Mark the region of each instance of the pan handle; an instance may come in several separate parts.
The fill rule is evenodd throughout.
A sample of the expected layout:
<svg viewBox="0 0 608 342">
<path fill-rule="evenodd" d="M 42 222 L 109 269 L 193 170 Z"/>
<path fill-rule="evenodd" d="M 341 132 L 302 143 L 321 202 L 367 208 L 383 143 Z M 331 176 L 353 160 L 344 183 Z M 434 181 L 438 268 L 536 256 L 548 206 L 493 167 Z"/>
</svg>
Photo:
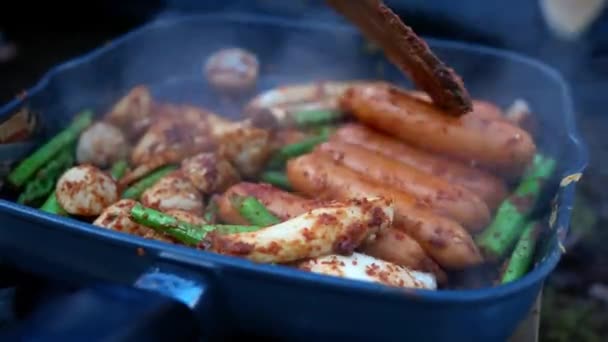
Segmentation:
<svg viewBox="0 0 608 342">
<path fill-rule="evenodd" d="M 211 336 L 214 325 L 212 313 L 211 289 L 207 280 L 198 274 L 168 264 L 158 264 L 137 278 L 133 286 L 110 284 L 98 284 L 54 299 L 46 303 L 29 315 L 26 321 L 22 322 L 12 330 L 4 334 L 3 340 L 61 341 L 70 340 L 105 341 L 199 341 Z M 210 330 L 201 330 L 203 321 Z"/>
</svg>

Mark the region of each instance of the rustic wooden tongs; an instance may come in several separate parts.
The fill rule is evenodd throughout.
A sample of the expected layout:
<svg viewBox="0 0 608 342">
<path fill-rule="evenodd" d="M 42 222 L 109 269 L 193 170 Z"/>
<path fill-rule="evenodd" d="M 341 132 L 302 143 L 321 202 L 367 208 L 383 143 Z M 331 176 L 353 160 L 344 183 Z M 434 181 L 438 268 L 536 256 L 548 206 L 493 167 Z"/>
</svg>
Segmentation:
<svg viewBox="0 0 608 342">
<path fill-rule="evenodd" d="M 415 34 L 413 30 L 402 22 L 399 17 L 380 0 L 326 0 L 329 5 L 351 22 L 369 39 L 382 48 L 387 58 L 401 70 L 407 77 L 411 78 L 415 85 L 429 94 L 435 105 L 442 109 L 449 115 L 458 116 L 464 115 L 472 110 L 472 100 L 459 75 L 445 64 L 433 53 L 425 42 Z"/>
</svg>

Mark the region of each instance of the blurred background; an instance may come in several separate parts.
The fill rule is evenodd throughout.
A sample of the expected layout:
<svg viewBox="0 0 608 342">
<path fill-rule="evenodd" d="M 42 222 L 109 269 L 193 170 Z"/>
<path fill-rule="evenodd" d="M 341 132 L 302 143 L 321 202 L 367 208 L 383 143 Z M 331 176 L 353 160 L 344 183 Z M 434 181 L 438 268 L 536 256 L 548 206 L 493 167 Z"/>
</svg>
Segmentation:
<svg viewBox="0 0 608 342">
<path fill-rule="evenodd" d="M 570 236 L 559 268 L 550 279 L 544 292 L 540 336 L 542 341 L 608 341 L 608 243 L 608 231 L 604 228 L 608 219 L 608 194 L 604 190 L 608 181 L 608 171 L 603 168 L 603 160 L 608 160 L 608 140 L 604 137 L 608 126 L 608 116 L 605 112 L 608 94 L 608 11 L 603 0 L 513 0 L 509 1 L 447 0 L 386 0 L 388 4 L 420 35 L 465 41 L 507 49 L 540 59 L 558 69 L 569 82 L 575 98 L 576 113 L 580 128 L 590 149 L 591 163 L 579 189 Z M 320 1 L 237 0 L 231 1 L 144 0 L 114 1 L 71 2 L 62 1 L 36 3 L 21 1 L 2 5 L 0 11 L 0 103 L 5 103 L 34 84 L 52 66 L 89 51 L 149 21 L 165 16 L 202 12 L 237 11 L 278 15 L 297 20 L 303 19 L 333 21 L 343 21 Z M 10 277 L 5 277 L 3 283 L 10 284 Z"/>
</svg>

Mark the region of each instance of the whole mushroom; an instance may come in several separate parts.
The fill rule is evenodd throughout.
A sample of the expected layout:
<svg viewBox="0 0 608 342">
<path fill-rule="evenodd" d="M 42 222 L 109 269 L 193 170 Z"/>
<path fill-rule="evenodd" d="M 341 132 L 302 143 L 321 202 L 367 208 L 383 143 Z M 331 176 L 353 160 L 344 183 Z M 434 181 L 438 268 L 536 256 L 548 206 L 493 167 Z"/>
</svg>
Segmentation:
<svg viewBox="0 0 608 342">
<path fill-rule="evenodd" d="M 92 125 L 83 132 L 80 136 L 76 150 L 76 156 L 79 164 L 92 164 L 101 168 L 109 167 L 114 162 L 127 158 L 129 152 L 129 148 L 127 140 L 125 136 L 120 129 L 108 123 L 102 122 L 97 122 Z"/>
<path fill-rule="evenodd" d="M 59 179 L 56 186 L 56 196 L 59 203 L 69 214 L 81 216 L 97 216 L 102 213 L 104 209 L 118 200 L 118 188 L 113 178 L 99 169 L 91 165 L 86 164 L 73 167 L 66 171 Z"/>
<path fill-rule="evenodd" d="M 203 71 L 206 79 L 213 88 L 228 93 L 239 93 L 246 92 L 254 87 L 257 81 L 259 72 L 259 63 L 257 57 L 252 53 L 246 50 L 239 48 L 229 48 L 220 50 L 208 57 L 204 65 Z"/>
</svg>

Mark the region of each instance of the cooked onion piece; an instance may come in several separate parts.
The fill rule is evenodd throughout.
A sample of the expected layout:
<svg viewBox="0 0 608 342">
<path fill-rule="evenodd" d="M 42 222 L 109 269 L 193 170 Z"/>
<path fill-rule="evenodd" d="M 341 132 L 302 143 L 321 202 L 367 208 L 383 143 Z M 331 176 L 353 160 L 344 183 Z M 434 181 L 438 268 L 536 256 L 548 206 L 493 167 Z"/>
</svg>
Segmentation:
<svg viewBox="0 0 608 342">
<path fill-rule="evenodd" d="M 343 203 L 335 203 L 322 208 L 314 209 L 284 222 L 253 232 L 226 235 L 210 234 L 205 243 L 211 251 L 228 255 L 243 257 L 256 262 L 265 263 L 283 263 L 330 254 L 350 254 L 363 242 L 373 237 L 375 233 L 391 226 L 393 217 L 393 207 L 390 201 L 380 198 L 370 198 L 372 199 L 353 200 Z"/>
<path fill-rule="evenodd" d="M 307 260 L 298 264 L 298 268 L 311 272 L 340 277 L 378 283 L 393 287 L 426 289 L 437 290 L 437 283 L 435 278 L 432 274 L 416 271 L 360 253 L 354 253 L 347 256 L 334 254 Z"/>
</svg>

